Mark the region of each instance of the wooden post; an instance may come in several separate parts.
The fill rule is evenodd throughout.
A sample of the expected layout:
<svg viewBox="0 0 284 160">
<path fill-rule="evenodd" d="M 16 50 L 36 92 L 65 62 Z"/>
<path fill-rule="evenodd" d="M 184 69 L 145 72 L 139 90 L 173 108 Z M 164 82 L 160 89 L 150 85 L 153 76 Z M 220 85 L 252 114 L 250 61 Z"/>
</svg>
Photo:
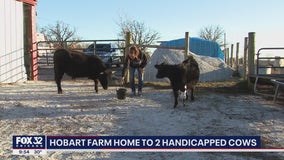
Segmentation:
<svg viewBox="0 0 284 160">
<path fill-rule="evenodd" d="M 222 51 L 224 51 L 224 60 L 226 64 L 227 60 L 226 48 Z"/>
<path fill-rule="evenodd" d="M 244 67 L 243 65 L 244 71 L 244 80 L 247 80 L 247 63 L 248 49 L 248 37 L 245 37 L 244 42 L 244 62 L 243 63 Z"/>
<path fill-rule="evenodd" d="M 248 82 L 248 87 L 252 92 L 253 90 L 253 85 L 250 80 L 249 76 L 251 75 L 255 75 L 255 32 L 249 32 L 248 35 L 248 74 L 247 78 Z"/>
<path fill-rule="evenodd" d="M 96 55 L 96 41 L 94 41 L 94 49 L 93 54 Z"/>
<path fill-rule="evenodd" d="M 125 48 L 124 57 L 126 57 L 129 53 L 129 48 L 131 44 L 132 40 L 132 33 L 130 32 L 126 32 L 125 39 Z M 125 81 L 124 79 L 125 83 L 131 82 L 130 81 L 129 68 L 128 68 L 125 74 L 127 74 L 123 76 L 125 76 Z"/>
<path fill-rule="evenodd" d="M 236 70 L 238 74 L 239 72 L 239 42 L 237 42 L 236 47 Z"/>
<path fill-rule="evenodd" d="M 230 62 L 230 66 L 233 67 L 233 50 L 234 44 L 231 44 L 231 51 Z"/>
<path fill-rule="evenodd" d="M 131 44 L 132 40 L 132 33 L 130 32 L 126 32 L 125 39 L 125 49 L 124 56 L 128 55 L 129 51 L 129 48 Z"/>
<path fill-rule="evenodd" d="M 226 55 L 227 59 L 226 63 L 229 67 L 230 60 L 229 53 L 229 48 L 226 48 Z"/>
<path fill-rule="evenodd" d="M 224 50 L 225 63 L 227 62 L 227 57 L 228 59 L 226 52 L 227 51 L 226 48 L 226 33 L 224 33 L 224 47 L 223 52 Z"/>
<path fill-rule="evenodd" d="M 185 47 L 184 60 L 187 59 L 189 51 L 189 40 L 190 42 L 189 36 L 189 32 L 185 32 Z"/>
<path fill-rule="evenodd" d="M 249 32 L 248 35 L 248 75 L 252 75 L 255 74 L 255 32 Z"/>
</svg>

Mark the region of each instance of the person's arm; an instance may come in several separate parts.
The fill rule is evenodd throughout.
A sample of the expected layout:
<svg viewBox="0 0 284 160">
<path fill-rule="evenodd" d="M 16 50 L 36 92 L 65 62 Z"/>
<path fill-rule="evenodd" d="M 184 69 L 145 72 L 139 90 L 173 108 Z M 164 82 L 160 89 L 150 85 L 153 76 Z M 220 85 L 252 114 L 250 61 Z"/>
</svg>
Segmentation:
<svg viewBox="0 0 284 160">
<path fill-rule="evenodd" d="M 145 68 L 146 64 L 147 66 L 147 58 L 145 53 L 144 55 L 144 53 L 140 51 L 140 54 L 142 54 L 141 59 L 142 61 L 140 65 L 140 69 L 141 67 L 142 69 Z"/>
</svg>

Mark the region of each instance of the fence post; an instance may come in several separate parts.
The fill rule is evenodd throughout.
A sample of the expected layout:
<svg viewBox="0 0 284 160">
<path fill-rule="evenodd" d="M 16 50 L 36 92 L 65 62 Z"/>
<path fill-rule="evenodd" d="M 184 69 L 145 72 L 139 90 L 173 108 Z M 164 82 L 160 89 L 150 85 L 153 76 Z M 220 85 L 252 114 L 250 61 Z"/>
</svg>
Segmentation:
<svg viewBox="0 0 284 160">
<path fill-rule="evenodd" d="M 255 74 L 255 32 L 249 32 L 248 35 L 248 75 L 252 75 Z"/>
<path fill-rule="evenodd" d="M 131 44 L 132 38 L 132 33 L 130 32 L 126 32 L 125 39 L 125 54 L 124 52 L 125 56 L 124 54 L 125 57 L 129 52 L 129 48 Z"/>
<path fill-rule="evenodd" d="M 225 47 L 223 51 L 224 55 L 224 62 L 227 63 L 227 57 L 228 59 L 226 52 L 227 51 Z"/>
<path fill-rule="evenodd" d="M 125 39 L 125 48 L 124 57 L 126 57 L 129 53 L 129 48 L 131 44 L 132 40 L 132 33 L 130 32 L 126 32 Z M 130 81 L 129 69 L 126 70 L 126 75 L 123 75 L 126 77 L 124 81 L 125 81 L 125 83 L 131 82 Z"/>
<path fill-rule="evenodd" d="M 94 41 L 94 49 L 93 54 L 96 55 L 96 41 Z"/>
<path fill-rule="evenodd" d="M 249 77 L 250 75 L 254 75 L 255 73 L 255 32 L 249 32 L 248 35 L 248 78 L 247 76 L 248 82 L 248 87 L 251 91 L 253 90 L 253 86 L 251 82 Z"/>
<path fill-rule="evenodd" d="M 239 42 L 237 42 L 236 47 L 236 70 L 238 74 L 239 72 Z"/>
<path fill-rule="evenodd" d="M 227 51 L 226 48 L 226 33 L 224 33 L 224 47 L 223 52 L 224 50 L 224 58 L 225 56 L 224 60 L 226 64 L 227 61 L 227 57 L 228 59 L 226 52 Z"/>
<path fill-rule="evenodd" d="M 229 53 L 229 48 L 226 48 L 226 54 L 227 60 L 226 58 L 226 63 L 229 67 L 230 60 Z"/>
<path fill-rule="evenodd" d="M 189 36 L 189 32 L 185 32 L 185 47 L 184 60 L 187 59 L 189 51 L 189 40 L 190 42 Z"/>
<path fill-rule="evenodd" d="M 230 62 L 230 66 L 233 67 L 233 56 L 234 44 L 231 44 L 231 53 Z"/>
<path fill-rule="evenodd" d="M 243 65 L 244 71 L 244 80 L 247 80 L 247 63 L 248 49 L 248 37 L 245 37 L 244 42 L 244 62 L 243 63 L 244 67 Z"/>
</svg>

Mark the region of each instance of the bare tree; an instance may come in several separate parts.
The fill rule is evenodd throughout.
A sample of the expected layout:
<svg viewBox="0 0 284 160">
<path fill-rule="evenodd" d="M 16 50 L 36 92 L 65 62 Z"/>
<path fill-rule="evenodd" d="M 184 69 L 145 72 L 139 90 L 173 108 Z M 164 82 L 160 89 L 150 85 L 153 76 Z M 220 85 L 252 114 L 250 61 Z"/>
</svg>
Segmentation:
<svg viewBox="0 0 284 160">
<path fill-rule="evenodd" d="M 202 28 L 199 32 L 199 36 L 204 39 L 216 42 L 221 46 L 223 46 L 224 45 L 223 36 L 225 32 L 222 27 L 221 27 L 217 25 L 218 26 L 211 26 L 213 25 Z"/>
<path fill-rule="evenodd" d="M 160 37 L 159 33 L 147 27 L 146 26 L 144 23 L 129 19 L 124 19 L 121 17 L 120 16 L 120 21 L 117 23 L 121 30 L 119 34 L 119 37 L 125 38 L 124 37 L 127 31 L 132 33 L 132 39 L 134 44 L 141 45 L 150 45 L 154 43 L 154 41 L 158 40 Z M 146 47 L 141 47 L 141 49 L 145 51 L 146 49 Z"/>
<path fill-rule="evenodd" d="M 79 38 L 75 36 L 76 32 L 76 30 L 75 28 L 71 28 L 70 25 L 65 23 L 61 21 L 57 21 L 55 25 L 49 25 L 40 29 L 40 32 L 44 34 L 46 36 L 46 40 L 49 41 L 54 41 L 53 44 L 55 47 L 66 48 L 75 45 L 74 43 L 66 42 L 68 41 L 72 41 L 79 40 Z"/>
</svg>

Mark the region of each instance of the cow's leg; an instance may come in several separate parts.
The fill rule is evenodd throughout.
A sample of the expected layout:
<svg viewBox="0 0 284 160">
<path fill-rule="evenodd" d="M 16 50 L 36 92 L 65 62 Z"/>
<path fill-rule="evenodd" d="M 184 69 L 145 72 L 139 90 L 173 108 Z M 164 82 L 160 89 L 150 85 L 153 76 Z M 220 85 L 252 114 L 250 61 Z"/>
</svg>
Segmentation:
<svg viewBox="0 0 284 160">
<path fill-rule="evenodd" d="M 57 86 L 58 94 L 62 94 L 61 81 L 64 73 L 59 72 L 61 73 L 55 72 L 55 79 Z"/>
<path fill-rule="evenodd" d="M 194 88 L 195 87 L 191 88 L 191 101 L 194 101 Z"/>
<path fill-rule="evenodd" d="M 188 100 L 188 96 L 189 98 L 188 94 L 190 89 L 186 84 L 185 87 L 185 97 L 184 101 Z M 185 103 L 184 104 L 185 106 Z"/>
<path fill-rule="evenodd" d="M 98 80 L 96 79 L 94 79 L 94 88 L 96 93 L 98 93 Z"/>
<path fill-rule="evenodd" d="M 185 85 L 184 92 L 182 92 L 182 90 L 180 95 L 182 99 L 183 105 L 184 106 L 185 106 L 185 102 L 186 102 L 188 96 L 187 93 L 188 92 L 186 87 Z"/>
<path fill-rule="evenodd" d="M 188 97 L 188 90 L 186 93 L 186 99 L 184 100 L 188 100 L 189 95 Z"/>
<path fill-rule="evenodd" d="M 178 103 L 178 93 L 179 95 L 178 90 L 173 90 L 174 94 L 175 101 L 174 106 L 175 109 Z"/>
<path fill-rule="evenodd" d="M 183 97 L 183 106 L 185 106 L 185 103 L 188 98 L 188 92 L 187 94 L 188 90 L 186 89 L 185 89 Z"/>
</svg>

